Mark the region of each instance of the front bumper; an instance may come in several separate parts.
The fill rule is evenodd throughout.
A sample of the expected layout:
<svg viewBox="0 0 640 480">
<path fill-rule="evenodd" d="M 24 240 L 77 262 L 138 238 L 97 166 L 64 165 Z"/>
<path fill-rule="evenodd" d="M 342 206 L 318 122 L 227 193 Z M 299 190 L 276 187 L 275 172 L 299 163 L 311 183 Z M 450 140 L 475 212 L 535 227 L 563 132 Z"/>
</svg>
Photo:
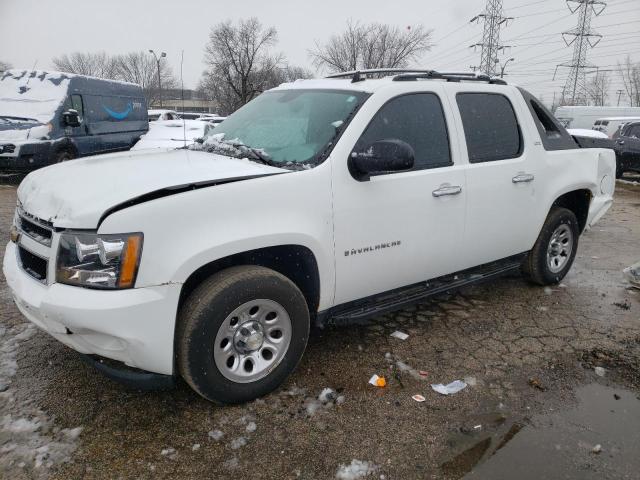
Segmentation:
<svg viewBox="0 0 640 480">
<path fill-rule="evenodd" d="M 0 153 L 0 171 L 5 172 L 12 172 L 25 173 L 51 164 L 52 144 L 49 140 L 40 142 L 26 143 L 14 142 L 15 149 L 10 153 Z M 2 144 L 7 142 L 0 142 Z"/>
<path fill-rule="evenodd" d="M 8 243 L 5 253 L 3 271 L 17 307 L 25 317 L 41 329 L 71 348 L 83 354 L 97 355 L 119 361 L 136 368 L 166 375 L 173 375 L 173 346 L 175 321 L 181 285 L 173 284 L 114 291 L 93 290 L 56 283 L 45 285 L 37 281 L 22 270 L 18 263 L 15 243 Z"/>
</svg>

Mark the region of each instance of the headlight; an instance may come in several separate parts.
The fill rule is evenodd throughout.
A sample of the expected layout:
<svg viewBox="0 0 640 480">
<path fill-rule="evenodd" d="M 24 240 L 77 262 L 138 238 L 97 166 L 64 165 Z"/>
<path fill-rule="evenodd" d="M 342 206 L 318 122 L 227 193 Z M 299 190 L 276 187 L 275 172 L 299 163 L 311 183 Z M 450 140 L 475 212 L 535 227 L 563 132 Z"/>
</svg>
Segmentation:
<svg viewBox="0 0 640 480">
<path fill-rule="evenodd" d="M 67 233 L 61 235 L 57 257 L 56 280 L 61 283 L 87 287 L 107 289 L 119 289 L 130 288 L 134 286 L 141 255 L 143 240 L 143 233 L 121 234 L 103 234 Z"/>
</svg>

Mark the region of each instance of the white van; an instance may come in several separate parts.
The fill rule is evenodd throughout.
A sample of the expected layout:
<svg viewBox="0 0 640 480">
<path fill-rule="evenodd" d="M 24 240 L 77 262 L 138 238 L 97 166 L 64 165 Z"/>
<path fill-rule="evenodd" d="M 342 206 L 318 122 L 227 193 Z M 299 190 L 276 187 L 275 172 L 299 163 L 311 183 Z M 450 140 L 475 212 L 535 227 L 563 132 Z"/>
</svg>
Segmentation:
<svg viewBox="0 0 640 480">
<path fill-rule="evenodd" d="M 591 129 L 597 120 L 609 117 L 640 117 L 640 107 L 608 107 L 586 106 L 563 106 L 557 108 L 554 114 L 555 116 L 565 128 L 580 129 Z"/>
</svg>

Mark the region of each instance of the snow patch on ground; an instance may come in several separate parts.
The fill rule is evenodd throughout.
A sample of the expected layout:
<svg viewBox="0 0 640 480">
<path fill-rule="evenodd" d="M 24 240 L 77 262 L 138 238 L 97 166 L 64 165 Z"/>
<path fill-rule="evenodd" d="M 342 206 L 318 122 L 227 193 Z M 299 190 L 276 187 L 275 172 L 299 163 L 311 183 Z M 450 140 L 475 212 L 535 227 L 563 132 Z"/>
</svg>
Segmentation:
<svg viewBox="0 0 640 480">
<path fill-rule="evenodd" d="M 241 436 L 233 440 L 232 441 L 230 445 L 232 449 L 236 450 L 246 445 L 247 444 L 247 440 L 246 438 Z"/>
<path fill-rule="evenodd" d="M 48 469 L 57 464 L 69 461 L 77 446 L 78 438 L 82 431 L 82 427 L 62 429 L 54 425 L 53 420 L 42 411 L 25 402 L 21 402 L 16 398 L 14 390 L 11 386 L 12 380 L 18 370 L 17 353 L 22 343 L 28 341 L 36 332 L 36 327 L 28 322 L 13 326 L 0 326 L 0 478 L 13 478 L 26 475 L 30 478 L 41 478 L 46 476 Z"/>
<path fill-rule="evenodd" d="M 363 478 L 374 473 L 378 470 L 377 466 L 370 462 L 355 459 L 348 465 L 340 465 L 336 473 L 336 480 L 355 480 Z"/>
<path fill-rule="evenodd" d="M 345 399 L 343 395 L 338 396 L 334 390 L 330 388 L 324 388 L 320 393 L 317 398 L 307 397 L 304 402 L 304 406 L 307 414 L 310 417 L 314 416 L 318 411 L 330 409 L 335 405 L 340 405 L 344 403 Z"/>
</svg>

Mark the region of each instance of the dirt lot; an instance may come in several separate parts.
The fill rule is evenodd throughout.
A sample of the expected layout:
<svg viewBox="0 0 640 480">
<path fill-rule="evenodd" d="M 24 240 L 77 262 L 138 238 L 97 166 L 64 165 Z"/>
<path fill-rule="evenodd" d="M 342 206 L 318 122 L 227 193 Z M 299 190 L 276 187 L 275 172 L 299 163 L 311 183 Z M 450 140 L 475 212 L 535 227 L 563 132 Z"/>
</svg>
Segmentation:
<svg viewBox="0 0 640 480">
<path fill-rule="evenodd" d="M 0 478 L 239 478 L 365 478 L 396 479 L 431 478 L 640 478 L 640 292 L 627 289 L 620 271 L 640 258 L 640 184 L 618 183 L 615 205 L 603 220 L 582 237 L 576 264 L 562 284 L 552 289 L 537 288 L 514 276 L 379 318 L 367 325 L 327 329 L 313 336 L 299 369 L 279 391 L 247 405 L 221 408 L 200 399 L 183 384 L 173 391 L 149 393 L 129 392 L 82 363 L 77 354 L 27 324 L 14 306 L 3 280 L 0 290 Z M 15 204 L 15 186 L 0 187 L 0 226 L 7 233 Z M 468 387 L 450 397 L 431 390 L 430 383 L 448 383 L 458 378 L 467 381 Z M 373 373 L 386 376 L 387 388 L 376 388 L 367 383 Z M 389 336 L 397 328 L 411 335 L 404 341 Z M 336 394 L 317 400 L 324 388 L 332 388 Z M 427 399 L 420 404 L 410 397 L 418 392 Z"/>
</svg>

